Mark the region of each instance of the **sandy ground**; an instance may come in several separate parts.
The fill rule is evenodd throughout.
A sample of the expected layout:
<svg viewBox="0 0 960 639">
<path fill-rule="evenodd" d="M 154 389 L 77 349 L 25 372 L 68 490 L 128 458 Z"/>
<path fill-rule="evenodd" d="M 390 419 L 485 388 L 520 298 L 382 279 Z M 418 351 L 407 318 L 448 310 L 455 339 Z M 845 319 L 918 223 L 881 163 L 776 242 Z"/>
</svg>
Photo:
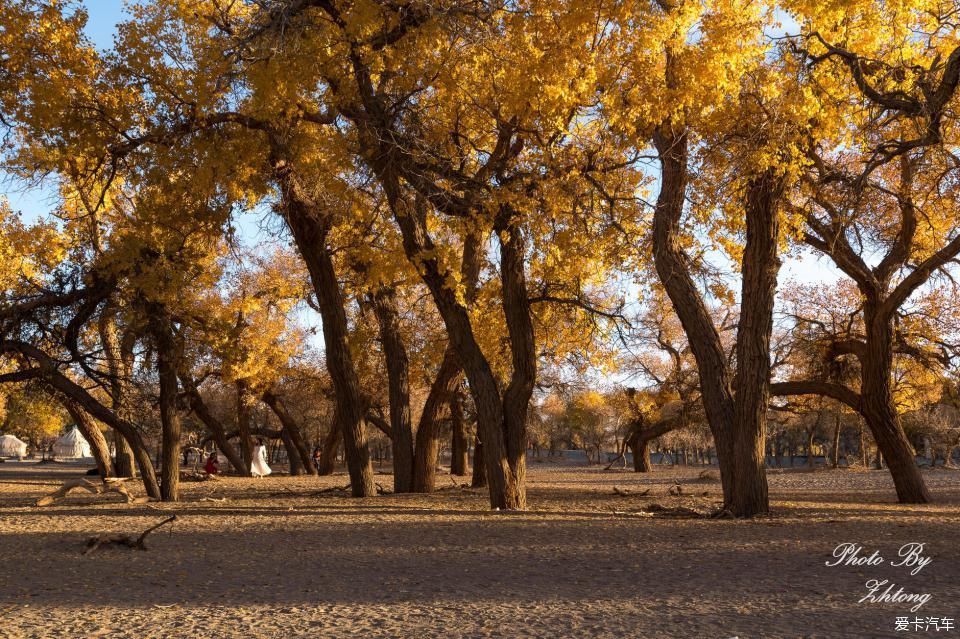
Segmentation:
<svg viewBox="0 0 960 639">
<path fill-rule="evenodd" d="M 649 475 L 543 463 L 530 465 L 530 512 L 490 513 L 485 492 L 453 487 L 448 475 L 440 478 L 447 488 L 431 496 L 388 495 L 358 501 L 320 490 L 347 483 L 343 474 L 321 479 L 278 476 L 186 484 L 182 504 L 126 505 L 115 496 L 72 495 L 59 505 L 37 509 L 32 501 L 82 470 L 77 467 L 0 463 L 0 637 L 544 637 L 829 637 L 960 636 L 960 631 L 895 632 L 896 617 L 960 617 L 960 472 L 940 470 L 925 475 L 939 501 L 935 505 L 904 507 L 894 504 L 892 486 L 886 471 L 774 472 L 769 476 L 776 514 L 747 522 L 646 514 L 651 504 L 707 510 L 718 501 L 719 485 L 698 480 L 699 469 L 660 469 Z M 148 537 L 148 552 L 108 547 L 82 557 L 85 539 L 100 532 L 138 533 L 170 512 L 179 520 Z M 914 614 L 908 604 L 858 604 L 868 579 L 888 579 L 906 592 L 930 594 L 931 600 Z M 845 542 L 862 543 L 868 556 L 875 548 L 885 559 L 883 566 L 826 566 L 836 545 Z M 932 562 L 917 575 L 891 565 L 901 545 L 921 541 Z M 679 480 L 684 496 L 667 494 Z M 377 480 L 390 489 L 390 476 L 382 473 Z M 613 487 L 632 493 L 615 496 Z"/>
</svg>

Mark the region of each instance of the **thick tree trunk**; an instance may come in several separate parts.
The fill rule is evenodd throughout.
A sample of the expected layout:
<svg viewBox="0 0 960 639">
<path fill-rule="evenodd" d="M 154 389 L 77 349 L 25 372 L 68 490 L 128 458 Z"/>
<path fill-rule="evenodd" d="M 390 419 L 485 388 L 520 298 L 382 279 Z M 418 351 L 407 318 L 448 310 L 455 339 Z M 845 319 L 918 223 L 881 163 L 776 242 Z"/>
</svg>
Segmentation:
<svg viewBox="0 0 960 639">
<path fill-rule="evenodd" d="M 861 362 L 862 398 L 862 413 L 878 447 L 879 451 L 886 460 L 900 503 L 929 503 L 932 499 L 915 460 L 915 453 L 904 432 L 894 403 L 891 382 L 893 366 L 893 331 L 892 322 L 883 320 L 869 302 L 865 309 L 865 319 L 867 323 L 867 346 Z"/>
<path fill-rule="evenodd" d="M 157 351 L 157 369 L 159 380 L 159 409 L 162 429 L 161 466 L 161 500 L 174 502 L 179 500 L 180 450 L 181 424 L 177 408 L 177 395 L 178 391 L 177 368 L 178 360 L 171 322 L 166 310 L 158 305 L 151 308 L 151 329 Z"/>
<path fill-rule="evenodd" d="M 391 433 L 391 444 L 394 480 L 394 492 L 400 493 L 412 492 L 414 481 L 414 446 L 410 406 L 409 375 L 409 360 L 401 332 L 400 321 L 395 299 L 395 291 L 388 287 L 379 287 L 371 297 L 372 304 L 377 321 L 387 370 Z"/>
<path fill-rule="evenodd" d="M 474 442 L 473 469 L 471 483 L 471 487 L 477 488 L 487 486 L 486 475 L 486 466 L 484 458 L 484 454 L 483 445 L 479 437 L 476 437 Z"/>
<path fill-rule="evenodd" d="M 285 446 L 288 441 L 297 460 L 291 459 L 291 473 L 296 461 L 305 474 L 312 475 L 318 474 L 312 463 L 311 454 L 304 439 L 299 425 L 283 404 L 282 400 L 271 391 L 265 391 L 262 396 L 263 401 L 272 409 L 282 426 L 283 435 Z"/>
<path fill-rule="evenodd" d="M 346 459 L 351 482 L 351 492 L 354 497 L 376 496 L 373 471 L 365 431 L 367 401 L 361 390 L 358 377 L 349 345 L 349 332 L 343 296 L 327 241 L 329 220 L 324 220 L 322 211 L 305 194 L 288 165 L 281 163 L 276 168 L 285 197 L 287 222 L 301 255 L 306 262 L 316 296 L 322 322 L 326 361 L 334 389 L 338 424 L 342 432 Z"/>
<path fill-rule="evenodd" d="M 451 447 L 451 474 L 457 476 L 463 476 L 467 475 L 468 455 L 468 443 L 461 396 L 458 391 L 454 391 L 451 395 L 449 400 L 452 436 Z"/>
<path fill-rule="evenodd" d="M 735 420 L 733 426 L 733 488 L 727 508 L 736 516 L 750 516 L 769 511 L 768 488 L 765 469 L 765 444 L 770 372 L 770 340 L 773 324 L 773 311 L 780 261 L 778 256 L 779 240 L 779 205 L 783 192 L 783 180 L 770 170 L 748 182 L 745 206 L 746 240 L 743 258 L 741 294 L 741 312 L 737 334 L 736 354 L 737 368 L 734 383 Z"/>
<path fill-rule="evenodd" d="M 136 463 L 133 451 L 121 433 L 114 429 L 112 431 L 115 455 L 114 460 L 114 467 L 118 477 L 136 477 Z"/>
<path fill-rule="evenodd" d="M 682 247 L 680 226 L 684 208 L 688 174 L 688 141 L 685 131 L 677 131 L 668 123 L 660 126 L 653 137 L 661 162 L 661 183 L 653 220 L 653 254 L 658 277 L 669 297 L 696 359 L 704 409 L 716 447 L 723 489 L 725 506 L 733 504 L 734 474 L 732 428 L 735 418 L 732 386 L 727 360 L 719 335 L 691 274 L 693 268 Z"/>
<path fill-rule="evenodd" d="M 439 450 L 440 419 L 444 406 L 448 405 L 449 398 L 461 379 L 460 368 L 456 355 L 452 347 L 448 345 L 439 369 L 426 400 L 420 418 L 416 435 L 416 445 L 414 451 L 414 465 L 413 492 L 426 493 L 432 492 L 435 488 Z"/>
<path fill-rule="evenodd" d="M 65 398 L 62 403 L 86 440 L 89 444 L 97 466 L 98 472 L 102 478 L 115 476 L 113 465 L 106 439 L 96 423 L 76 402 Z"/>
<path fill-rule="evenodd" d="M 633 467 L 635 472 L 648 473 L 652 471 L 652 467 L 650 458 L 649 439 L 642 438 L 638 435 L 630 438 L 629 445 L 633 459 Z"/>
</svg>

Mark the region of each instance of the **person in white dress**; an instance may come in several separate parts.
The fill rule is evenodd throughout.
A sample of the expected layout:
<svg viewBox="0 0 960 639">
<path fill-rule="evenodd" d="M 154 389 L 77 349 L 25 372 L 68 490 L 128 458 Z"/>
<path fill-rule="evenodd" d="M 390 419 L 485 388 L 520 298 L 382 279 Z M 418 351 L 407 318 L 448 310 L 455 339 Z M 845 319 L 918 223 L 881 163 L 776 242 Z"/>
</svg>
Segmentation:
<svg viewBox="0 0 960 639">
<path fill-rule="evenodd" d="M 255 477 L 260 477 L 267 476 L 273 472 L 267 463 L 267 455 L 266 448 L 261 438 L 257 438 L 257 443 L 253 450 L 251 465 L 251 474 Z"/>
</svg>

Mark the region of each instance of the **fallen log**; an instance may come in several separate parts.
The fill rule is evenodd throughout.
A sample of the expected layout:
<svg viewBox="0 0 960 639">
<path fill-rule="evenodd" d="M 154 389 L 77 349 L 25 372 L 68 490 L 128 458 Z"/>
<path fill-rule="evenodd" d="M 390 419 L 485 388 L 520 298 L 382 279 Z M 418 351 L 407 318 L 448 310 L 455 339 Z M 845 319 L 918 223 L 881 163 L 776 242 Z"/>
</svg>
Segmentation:
<svg viewBox="0 0 960 639">
<path fill-rule="evenodd" d="M 127 535 L 113 534 L 102 534 L 89 538 L 86 543 L 87 547 L 82 553 L 84 556 L 91 553 L 103 545 L 117 545 L 139 550 L 146 551 L 145 540 L 149 534 L 160 527 L 177 519 L 176 515 L 172 515 L 147 529 L 136 538 Z"/>
<path fill-rule="evenodd" d="M 63 499 L 71 492 L 75 490 L 84 490 L 93 494 L 117 493 L 123 496 L 127 503 L 146 503 L 150 497 L 137 497 L 127 489 L 123 483 L 132 478 L 106 478 L 96 482 L 85 478 L 66 480 L 62 486 L 52 493 L 37 500 L 36 506 L 40 507 L 49 506 Z"/>
</svg>

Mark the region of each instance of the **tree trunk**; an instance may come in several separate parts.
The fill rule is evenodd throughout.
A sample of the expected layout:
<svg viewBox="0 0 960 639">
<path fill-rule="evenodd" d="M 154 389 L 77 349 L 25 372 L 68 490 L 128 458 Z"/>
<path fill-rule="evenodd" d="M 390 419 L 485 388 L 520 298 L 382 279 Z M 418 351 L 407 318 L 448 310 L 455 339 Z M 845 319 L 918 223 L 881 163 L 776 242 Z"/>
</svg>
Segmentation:
<svg viewBox="0 0 960 639">
<path fill-rule="evenodd" d="M 388 287 L 379 287 L 371 297 L 374 311 L 377 321 L 387 370 L 391 432 L 391 444 L 395 493 L 408 493 L 413 489 L 414 463 L 414 448 L 409 390 L 409 360 L 401 332 L 400 321 L 395 299 L 395 291 Z"/>
<path fill-rule="evenodd" d="M 748 181 L 745 206 L 746 240 L 743 257 L 741 295 L 741 313 L 737 330 L 734 410 L 732 462 L 733 489 L 727 507 L 735 516 L 750 516 L 769 511 L 769 503 L 765 454 L 770 372 L 770 341 L 773 325 L 773 312 L 780 261 L 778 256 L 779 242 L 779 204 L 783 193 L 784 183 L 782 178 L 769 170 Z"/>
<path fill-rule="evenodd" d="M 835 469 L 839 468 L 839 457 L 842 421 L 839 409 L 835 416 L 835 426 L 833 436 L 832 467 Z"/>
<path fill-rule="evenodd" d="M 629 445 L 633 458 L 633 467 L 635 472 L 644 473 L 648 473 L 652 471 L 650 456 L 649 444 L 650 440 L 641 437 L 638 435 L 630 438 Z"/>
<path fill-rule="evenodd" d="M 448 345 L 436 377 L 432 385 L 422 411 L 416 435 L 416 445 L 414 451 L 414 466 L 413 489 L 415 493 L 431 493 L 435 488 L 438 455 L 440 447 L 439 436 L 442 408 L 447 405 L 454 389 L 460 382 L 460 367 L 452 346 Z"/>
<path fill-rule="evenodd" d="M 114 465 L 115 470 L 118 477 L 136 477 L 136 464 L 133 451 L 121 433 L 114 429 L 112 431 L 115 454 Z"/>
<path fill-rule="evenodd" d="M 321 317 L 325 350 L 325 359 L 334 390 L 338 426 L 342 432 L 346 459 L 351 482 L 351 492 L 354 497 L 376 496 L 373 470 L 365 432 L 366 424 L 367 400 L 360 388 L 359 380 L 349 345 L 349 332 L 342 291 L 337 276 L 331 252 L 327 243 L 331 221 L 330 216 L 319 203 L 313 200 L 289 162 L 284 157 L 286 150 L 279 140 L 271 139 L 274 173 L 281 188 L 286 220 L 299 252 L 307 265 Z"/>
<path fill-rule="evenodd" d="M 235 382 L 236 396 L 236 415 L 239 438 L 239 446 L 244 466 L 244 476 L 250 476 L 254 446 L 252 435 L 252 411 L 253 399 L 248 380 L 238 378 Z"/>
<path fill-rule="evenodd" d="M 65 398 L 62 403 L 86 440 L 89 444 L 97 466 L 98 472 L 102 478 L 115 476 L 113 465 L 106 439 L 95 421 L 75 402 Z"/>
<path fill-rule="evenodd" d="M 288 442 L 292 447 L 293 457 L 297 457 L 298 467 L 302 468 L 304 473 L 310 475 L 318 474 L 313 465 L 310 452 L 304 439 L 300 428 L 296 421 L 283 404 L 282 400 L 271 391 L 265 391 L 262 396 L 263 401 L 272 409 L 281 424 L 285 446 Z M 291 470 L 294 465 L 294 459 L 291 457 Z"/>
<path fill-rule="evenodd" d="M 152 305 L 151 329 L 157 351 L 157 369 L 159 380 L 159 409 L 162 429 L 161 468 L 161 500 L 174 502 L 179 500 L 180 448 L 181 425 L 177 407 L 177 395 L 178 391 L 177 368 L 178 360 L 171 321 L 166 309 L 158 305 Z"/>
<path fill-rule="evenodd" d="M 462 404 L 462 398 L 459 392 L 455 391 L 450 395 L 449 405 L 450 409 L 452 435 L 451 446 L 451 474 L 457 476 L 463 476 L 467 475 L 468 453 L 468 444 Z"/>
<path fill-rule="evenodd" d="M 660 190 L 654 211 L 653 224 L 653 248 L 655 267 L 660 281 L 669 297 L 696 359 L 704 410 L 716 447 L 723 489 L 725 506 L 733 504 L 734 479 L 733 442 L 730 431 L 735 419 L 733 395 L 726 355 L 719 335 L 691 274 L 693 268 L 681 242 L 681 221 L 684 209 L 688 174 L 688 139 L 685 131 L 676 131 L 670 123 L 665 123 L 655 132 L 654 141 L 661 163 Z M 676 63 L 668 58 L 668 75 L 674 73 L 671 69 Z"/>
<path fill-rule="evenodd" d="M 339 425 L 337 417 L 335 412 L 333 420 L 321 446 L 321 453 L 318 462 L 317 474 L 323 476 L 332 475 L 335 469 L 337 453 L 342 437 L 342 431 Z"/>
<path fill-rule="evenodd" d="M 309 471 L 313 465 L 305 468 L 302 461 L 298 450 L 293 442 L 289 432 L 285 428 L 280 431 L 281 437 L 281 441 L 287 454 L 288 459 L 289 473 L 292 476 L 297 476 L 305 474 L 314 474 Z"/>
<path fill-rule="evenodd" d="M 484 452 L 482 442 L 477 435 L 474 442 L 473 469 L 471 487 L 477 488 L 487 486 L 486 475 L 486 466 L 484 458 Z"/>
<path fill-rule="evenodd" d="M 893 330 L 892 321 L 884 321 L 873 305 L 868 302 L 865 306 L 864 314 L 867 325 L 867 347 L 861 362 L 862 389 L 861 393 L 863 416 L 873 435 L 879 451 L 886 460 L 900 503 L 927 503 L 932 500 L 915 460 L 915 453 L 904 432 L 894 403 L 891 382 L 893 366 Z"/>
<path fill-rule="evenodd" d="M 812 469 L 815 465 L 814 458 L 814 451 L 813 451 L 815 435 L 815 431 L 813 429 L 807 432 L 807 466 Z"/>
<path fill-rule="evenodd" d="M 235 471 L 242 476 L 251 476 L 250 471 L 242 456 L 230 442 L 226 430 L 223 425 L 210 411 L 199 392 L 193 379 L 186 372 L 181 372 L 180 377 L 182 385 L 185 389 L 187 398 L 194 413 L 204 424 L 209 430 L 217 448 L 224 454 Z"/>
</svg>

